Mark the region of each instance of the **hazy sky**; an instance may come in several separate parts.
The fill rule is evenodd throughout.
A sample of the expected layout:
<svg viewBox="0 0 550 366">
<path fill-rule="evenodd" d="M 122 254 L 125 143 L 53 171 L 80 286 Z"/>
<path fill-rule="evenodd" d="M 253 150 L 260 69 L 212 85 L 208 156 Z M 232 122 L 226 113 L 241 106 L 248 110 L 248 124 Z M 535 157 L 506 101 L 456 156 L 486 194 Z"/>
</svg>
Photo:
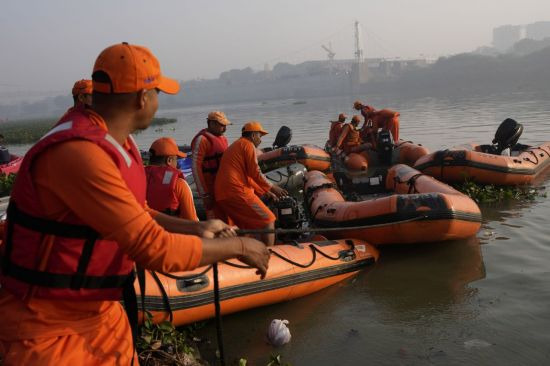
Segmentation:
<svg viewBox="0 0 550 366">
<path fill-rule="evenodd" d="M 266 62 L 272 67 L 277 62 L 297 63 L 307 60 L 327 58 L 320 45 L 331 42 L 337 58 L 353 58 L 353 22 L 358 19 L 363 29 L 363 43 L 367 57 L 434 57 L 470 51 L 479 46 L 491 44 L 493 27 L 506 24 L 524 24 L 540 20 L 550 20 L 550 0 L 274 0 L 270 1 L 258 0 L 89 0 L 0 0 L 0 97 L 10 91 L 36 91 L 69 92 L 73 82 L 81 78 L 89 78 L 95 58 L 106 46 L 123 41 L 147 46 L 159 57 L 164 74 L 178 79 L 215 78 L 225 69 L 251 67 L 261 70 Z"/>
</svg>

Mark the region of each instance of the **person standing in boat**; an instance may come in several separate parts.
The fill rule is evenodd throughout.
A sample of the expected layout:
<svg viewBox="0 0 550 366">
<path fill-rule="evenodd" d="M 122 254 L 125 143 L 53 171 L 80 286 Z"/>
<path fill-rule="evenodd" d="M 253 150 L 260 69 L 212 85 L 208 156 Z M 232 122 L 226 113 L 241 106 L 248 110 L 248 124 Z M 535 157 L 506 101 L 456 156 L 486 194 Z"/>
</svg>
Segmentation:
<svg viewBox="0 0 550 366">
<path fill-rule="evenodd" d="M 219 111 L 213 111 L 208 114 L 207 119 L 207 128 L 200 131 L 193 139 L 191 144 L 192 158 L 192 172 L 198 193 L 203 203 L 206 213 L 208 219 L 218 218 L 230 224 L 228 217 L 217 207 L 214 192 L 214 185 L 221 158 L 228 146 L 227 138 L 224 136 L 227 126 L 231 124 L 223 112 Z"/>
<path fill-rule="evenodd" d="M 250 121 L 242 127 L 242 137 L 229 146 L 222 157 L 215 183 L 215 191 L 216 203 L 235 224 L 243 229 L 265 229 L 270 230 L 274 229 L 275 216 L 264 203 L 260 200 L 259 196 L 266 195 L 275 200 L 288 194 L 286 190 L 270 183 L 262 173 L 258 164 L 256 149 L 260 144 L 262 136 L 267 134 L 260 122 Z M 260 235 L 260 240 L 269 246 L 274 244 L 276 235 L 272 233 Z"/>
<path fill-rule="evenodd" d="M 178 158 L 185 158 L 186 154 L 180 151 L 174 139 L 167 137 L 163 137 L 154 141 L 149 150 L 150 154 L 149 165 L 145 167 L 147 179 L 147 204 L 153 209 L 174 216 L 194 221 L 199 221 L 195 209 L 192 192 L 181 171 L 177 168 Z"/>
<path fill-rule="evenodd" d="M 379 129 L 385 130 L 390 132 L 395 143 L 399 140 L 399 113 L 388 109 L 376 110 L 372 107 L 367 105 L 363 105 L 360 101 L 355 101 L 353 107 L 360 112 L 364 118 L 364 123 L 361 129 L 360 135 L 363 142 L 371 145 L 375 150 L 377 139 L 377 134 Z"/>
<path fill-rule="evenodd" d="M 177 94 L 179 82 L 162 76 L 158 59 L 145 47 L 122 43 L 108 47 L 99 54 L 93 69 L 93 95 L 91 108 L 75 109 L 67 114 L 38 142 L 26 154 L 12 192 L 7 212 L 5 243 L 0 247 L 0 312 L 3 316 L 0 332 L 0 354 L 5 365 L 139 365 L 133 345 L 136 333 L 131 331 L 131 324 L 137 325 L 137 304 L 134 288 L 134 268 L 136 264 L 145 269 L 166 272 L 186 271 L 222 260 L 236 257 L 257 269 L 263 278 L 267 269 L 269 254 L 263 243 L 251 238 L 237 238 L 232 228 L 220 221 L 194 222 L 166 215 L 150 209 L 146 204 L 146 177 L 140 153 L 130 133 L 149 127 L 158 106 L 158 92 Z M 123 293 L 132 324 L 128 320 L 120 303 Z"/>
<path fill-rule="evenodd" d="M 331 148 L 335 145 L 341 133 L 347 117 L 344 113 L 340 113 L 338 117 L 338 120 L 334 121 L 330 121 L 331 125 L 329 133 L 329 138 L 327 144 L 328 147 Z"/>
<path fill-rule="evenodd" d="M 73 85 L 72 92 L 73 100 L 74 104 L 73 107 L 77 107 L 92 106 L 92 90 L 93 92 L 92 84 L 92 80 L 87 79 L 83 79 L 78 81 Z"/>
</svg>

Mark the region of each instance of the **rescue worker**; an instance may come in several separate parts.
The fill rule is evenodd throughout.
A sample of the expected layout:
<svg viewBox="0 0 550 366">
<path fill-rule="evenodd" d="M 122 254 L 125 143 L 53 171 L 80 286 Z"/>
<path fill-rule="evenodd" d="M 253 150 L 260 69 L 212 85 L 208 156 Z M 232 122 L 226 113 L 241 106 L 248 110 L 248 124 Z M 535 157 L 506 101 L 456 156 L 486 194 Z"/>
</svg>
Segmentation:
<svg viewBox="0 0 550 366">
<path fill-rule="evenodd" d="M 74 105 L 72 106 L 76 107 L 87 106 L 91 106 L 92 102 L 92 80 L 83 79 L 76 82 L 75 83 L 72 89 L 72 93 Z"/>
<path fill-rule="evenodd" d="M 356 110 L 360 111 L 364 118 L 364 123 L 361 129 L 361 138 L 364 142 L 370 144 L 375 150 L 376 146 L 377 134 L 380 128 L 384 130 L 389 131 L 392 135 L 394 143 L 399 140 L 399 113 L 388 109 L 376 110 L 372 107 L 367 105 L 363 105 L 360 101 L 354 101 L 354 107 Z"/>
<path fill-rule="evenodd" d="M 335 145 L 334 150 L 338 156 L 342 151 L 346 154 L 363 151 L 367 148 L 361 144 L 361 140 L 359 131 L 358 126 L 360 122 L 360 118 L 358 115 L 354 115 L 351 120 L 349 124 L 345 124 L 342 129 L 342 131 Z"/>
<path fill-rule="evenodd" d="M 228 142 L 224 134 L 228 125 L 232 124 L 221 111 L 213 111 L 208 114 L 207 119 L 207 128 L 200 131 L 193 139 L 191 144 L 192 158 L 192 171 L 197 190 L 205 209 L 207 218 L 211 219 L 216 218 L 220 219 L 228 223 L 228 217 L 215 205 L 214 188 L 214 184 L 220 161 L 223 154 L 228 146 Z"/>
<path fill-rule="evenodd" d="M 177 81 L 163 77 L 157 58 L 145 47 L 124 43 L 111 46 L 100 53 L 94 65 L 92 108 L 75 109 L 64 117 L 38 142 L 27 152 L 13 188 L 7 213 L 6 233 L 0 252 L 0 312 L 3 316 L 0 332 L 0 353 L 4 365 L 138 365 L 130 324 L 120 302 L 123 292 L 129 304 L 136 301 L 135 292 L 132 300 L 134 264 L 146 269 L 167 272 L 184 271 L 225 259 L 237 257 L 256 268 L 263 277 L 267 268 L 269 254 L 263 243 L 250 238 L 235 238 L 234 230 L 220 221 L 192 222 L 160 213 L 146 207 L 145 173 L 139 151 L 131 136 L 132 132 L 149 126 L 158 106 L 158 92 L 174 94 L 180 89 Z M 134 321 L 138 315 L 129 311 Z"/>
<path fill-rule="evenodd" d="M 327 144 L 328 147 L 334 147 L 341 133 L 347 117 L 344 113 L 340 113 L 337 121 L 330 121 L 331 125 L 329 133 L 329 138 Z"/>
<path fill-rule="evenodd" d="M 242 137 L 229 146 L 222 157 L 215 183 L 215 191 L 216 203 L 232 220 L 238 226 L 243 229 L 263 229 L 270 230 L 274 229 L 275 216 L 264 203 L 260 200 L 259 196 L 265 195 L 275 200 L 288 194 L 286 190 L 271 184 L 262 173 L 257 162 L 256 148 L 260 145 L 262 136 L 267 135 L 260 122 L 252 121 L 245 124 L 242 129 Z M 270 233 L 260 235 L 260 240 L 270 247 L 275 241 L 275 234 Z"/>
<path fill-rule="evenodd" d="M 150 154 L 149 165 L 145 167 L 147 179 L 147 204 L 153 209 L 174 216 L 194 221 L 199 221 L 195 209 L 192 192 L 181 171 L 177 168 L 178 158 L 185 158 L 186 154 L 180 151 L 174 139 L 167 137 L 163 137 L 154 141 L 149 150 Z"/>
</svg>

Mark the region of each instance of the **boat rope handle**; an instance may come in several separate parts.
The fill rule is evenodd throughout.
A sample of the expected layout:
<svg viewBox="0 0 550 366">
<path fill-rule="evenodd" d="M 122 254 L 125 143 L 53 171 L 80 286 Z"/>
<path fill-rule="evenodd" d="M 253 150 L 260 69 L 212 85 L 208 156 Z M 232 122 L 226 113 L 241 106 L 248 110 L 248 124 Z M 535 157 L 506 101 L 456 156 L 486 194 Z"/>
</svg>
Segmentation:
<svg viewBox="0 0 550 366">
<path fill-rule="evenodd" d="M 220 363 L 223 366 L 225 366 L 225 358 L 223 338 L 223 334 L 221 314 L 220 297 L 219 279 L 218 272 L 218 263 L 214 263 L 212 266 L 213 270 L 214 284 L 214 300 L 215 312 L 216 326 L 218 346 Z"/>
<path fill-rule="evenodd" d="M 537 165 L 539 162 L 538 155 L 537 157 L 536 153 L 531 150 L 527 152 L 531 153 L 534 157 L 535 157 L 536 161 L 534 161 L 526 157 L 525 156 L 524 161 L 527 161 L 533 164 Z"/>
<path fill-rule="evenodd" d="M 550 152 L 549 152 L 543 148 L 541 147 L 536 148 L 539 149 L 546 153 L 550 158 Z"/>
</svg>

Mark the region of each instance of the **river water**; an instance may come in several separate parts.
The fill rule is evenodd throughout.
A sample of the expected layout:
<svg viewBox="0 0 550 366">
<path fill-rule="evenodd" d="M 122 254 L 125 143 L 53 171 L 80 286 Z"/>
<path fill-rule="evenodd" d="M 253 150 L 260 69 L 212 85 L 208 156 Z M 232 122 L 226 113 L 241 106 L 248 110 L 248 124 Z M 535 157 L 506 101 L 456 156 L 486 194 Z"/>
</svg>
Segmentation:
<svg viewBox="0 0 550 366">
<path fill-rule="evenodd" d="M 506 202 L 482 206 L 483 224 L 477 236 L 464 241 L 383 248 L 377 265 L 353 279 L 301 299 L 226 316 L 223 320 L 227 360 L 246 358 L 250 365 L 266 365 L 270 354 L 281 354 L 283 361 L 296 365 L 550 365 L 550 198 L 539 197 L 531 202 Z M 467 142 L 490 143 L 500 122 L 509 116 L 525 125 L 520 143 L 535 144 L 550 140 L 550 96 L 519 94 L 480 97 L 407 99 L 384 97 L 362 99 L 378 108 L 387 107 L 401 112 L 401 138 L 424 144 L 432 150 Z M 226 133 L 231 142 L 239 135 L 242 124 L 249 119 L 260 120 L 271 134 L 265 137 L 263 147 L 271 143 L 278 128 L 284 123 L 293 129 L 293 143 L 311 143 L 323 146 L 328 133 L 330 119 L 335 119 L 339 112 L 352 113 L 353 99 L 345 97 L 306 99 L 299 104 L 292 100 L 188 108 L 158 112 L 159 116 L 178 117 L 177 124 L 151 128 L 136 136 L 141 148 L 146 149 L 153 140 L 164 135 L 174 136 L 180 144 L 189 143 L 193 135 L 205 125 L 206 114 L 213 109 L 222 109 L 234 123 Z M 265 334 L 269 323 L 276 318 L 289 320 L 293 340 L 277 350 L 266 343 Z M 215 347 L 215 328 L 212 320 L 199 333 L 213 340 L 211 348 Z"/>
</svg>

